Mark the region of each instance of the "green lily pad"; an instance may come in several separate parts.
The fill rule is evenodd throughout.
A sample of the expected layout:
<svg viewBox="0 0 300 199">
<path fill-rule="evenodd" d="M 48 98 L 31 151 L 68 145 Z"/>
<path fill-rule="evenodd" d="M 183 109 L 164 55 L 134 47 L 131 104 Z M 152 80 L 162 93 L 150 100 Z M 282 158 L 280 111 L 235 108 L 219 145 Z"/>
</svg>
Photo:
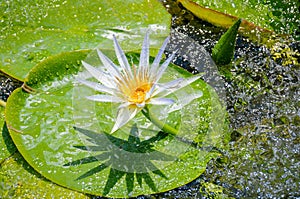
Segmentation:
<svg viewBox="0 0 300 199">
<path fill-rule="evenodd" d="M 285 1 L 278 0 L 266 1 L 243 1 L 239 0 L 225 1 L 196 0 L 191 0 L 194 2 L 207 8 L 208 8 L 242 18 L 252 22 L 257 25 L 270 30 L 274 30 L 276 33 L 283 34 L 289 34 L 296 37 L 298 36 L 293 34 L 295 34 L 299 28 L 299 22 L 298 20 L 300 16 L 299 7 L 299 1 L 295 0 Z"/>
<path fill-rule="evenodd" d="M 7 127 L 5 123 L 4 111 L 4 107 L 0 106 L 0 126 L 1 130 L 0 141 L 0 152 L 1 150 L 0 157 L 0 163 L 2 162 L 12 154 L 16 151 L 16 148 L 9 135 L 9 133 Z"/>
<path fill-rule="evenodd" d="M 89 197 L 81 193 L 61 187 L 47 180 L 34 170 L 28 164 L 19 153 L 15 153 L 14 155 L 2 162 L 0 169 L 0 192 L 1 198 L 11 199 L 18 198 L 54 198 L 67 199 L 71 198 L 84 199 L 88 199 Z"/>
<path fill-rule="evenodd" d="M 17 151 L 16 147 L 11 139 L 6 125 L 4 119 L 4 108 L 0 106 L 0 123 L 1 127 L 0 148 L 1 151 L 0 156 L 0 188 L 0 193 L 1 197 L 6 198 L 32 198 L 36 197 L 45 198 L 80 198 L 85 199 L 90 198 L 85 195 L 59 186 L 49 181 L 44 178 L 31 167 L 28 164 L 23 158 Z"/>
<path fill-rule="evenodd" d="M 179 0 L 179 1 L 186 9 L 190 11 L 197 17 L 214 25 L 219 27 L 228 28 L 232 26 L 238 19 L 242 17 L 242 14 L 237 17 L 233 15 L 226 14 L 226 11 L 225 13 L 202 6 L 192 1 L 186 0 Z M 239 32 L 248 37 L 252 40 L 258 42 L 264 43 L 268 43 L 268 41 L 269 37 L 273 35 L 275 33 L 273 31 L 266 29 L 262 28 L 251 22 L 243 19 L 240 25 Z"/>
<path fill-rule="evenodd" d="M 122 0 L 110 1 L 109 0 L 99 1 L 87 0 L 83 2 L 78 0 L 72 1 L 59 0 L 54 2 L 50 0 L 36 2 L 35 0 L 10 0 L 0 3 L 0 19 L 1 23 L 0 28 L 1 33 L 0 38 L 0 70 L 2 70 L 11 76 L 22 80 L 33 66 L 48 57 L 62 52 L 66 52 L 81 49 L 90 49 L 95 47 L 100 44 L 103 47 L 111 48 L 108 44 L 113 34 L 116 34 L 125 50 L 131 49 L 132 44 L 142 43 L 143 38 L 139 36 L 143 34 L 149 28 L 156 32 L 157 37 L 155 41 L 161 41 L 169 34 L 170 16 L 158 0 L 153 0 L 121 1 Z M 154 42 L 152 46 L 157 45 Z"/>
<path fill-rule="evenodd" d="M 90 194 L 111 197 L 129 197 L 166 191 L 183 185 L 195 179 L 205 170 L 207 162 L 212 158 L 218 156 L 219 152 L 208 150 L 210 148 L 219 147 L 221 141 L 224 137 L 224 119 L 221 105 L 211 87 L 201 80 L 173 94 L 179 99 L 183 96 L 195 92 L 203 91 L 203 96 L 195 100 L 178 110 L 171 113 L 165 118 L 165 122 L 179 130 L 176 137 L 159 131 L 140 113 L 123 128 L 111 135 L 107 133 L 113 127 L 117 105 L 109 103 L 97 103 L 88 100 L 84 97 L 95 92 L 77 83 L 75 79 L 77 75 L 85 74 L 79 61 L 87 55 L 87 51 L 76 51 L 58 55 L 42 62 L 32 69 L 25 80 L 24 89 L 20 88 L 15 90 L 9 98 L 6 108 L 6 119 L 11 136 L 18 149 L 27 162 L 37 171 L 46 178 L 58 184 L 71 189 Z M 167 81 L 180 77 L 188 77 L 192 75 L 174 65 L 170 66 L 161 81 Z M 130 60 L 136 60 L 139 55 L 132 53 L 127 55 Z M 153 113 L 157 115 L 162 114 L 161 109 L 153 107 Z M 93 61 L 93 53 L 86 58 Z"/>
<path fill-rule="evenodd" d="M 222 12 L 233 16 L 237 16 L 240 18 L 242 18 L 252 22 L 262 27 L 269 29 L 272 27 L 268 26 L 268 25 L 266 21 L 262 21 L 267 17 L 267 13 L 268 13 L 270 9 L 270 5 L 265 3 L 254 2 L 248 1 L 250 2 L 245 2 L 238 0 L 234 0 L 231 2 L 226 1 L 214 2 L 206 0 L 191 0 L 194 2 L 207 8 L 213 9 L 213 10 Z"/>
</svg>

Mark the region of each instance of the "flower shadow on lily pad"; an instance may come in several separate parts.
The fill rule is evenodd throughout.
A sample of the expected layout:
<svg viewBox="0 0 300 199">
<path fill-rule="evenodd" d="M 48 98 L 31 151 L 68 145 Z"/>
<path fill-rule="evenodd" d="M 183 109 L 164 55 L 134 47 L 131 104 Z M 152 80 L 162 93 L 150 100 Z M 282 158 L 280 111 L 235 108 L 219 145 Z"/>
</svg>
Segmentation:
<svg viewBox="0 0 300 199">
<path fill-rule="evenodd" d="M 167 137 L 168 134 L 161 132 L 147 140 L 141 141 L 138 136 L 136 136 L 138 129 L 135 124 L 131 129 L 130 134 L 127 140 L 120 139 L 104 132 L 102 133 L 98 133 L 85 129 L 74 127 L 74 129 L 88 137 L 88 142 L 89 142 L 95 145 L 85 146 L 73 146 L 79 149 L 91 152 L 99 152 L 100 154 L 76 160 L 63 165 L 66 166 L 73 166 L 97 162 L 101 162 L 98 166 L 88 171 L 77 178 L 76 180 L 80 180 L 88 177 L 100 172 L 106 168 L 110 168 L 109 174 L 103 193 L 105 197 L 110 191 L 123 176 L 125 176 L 128 196 L 133 191 L 134 185 L 134 179 L 136 178 L 139 185 L 142 187 L 143 180 L 150 187 L 152 191 L 156 192 L 157 190 L 156 186 L 150 175 L 150 172 L 163 178 L 167 179 L 163 172 L 150 161 L 174 161 L 178 158 L 174 156 L 168 155 L 153 149 L 154 143 Z M 135 162 L 131 157 L 120 157 L 124 154 L 123 151 L 134 153 L 136 159 L 138 153 L 139 155 Z M 102 140 L 110 140 L 107 142 Z"/>
</svg>

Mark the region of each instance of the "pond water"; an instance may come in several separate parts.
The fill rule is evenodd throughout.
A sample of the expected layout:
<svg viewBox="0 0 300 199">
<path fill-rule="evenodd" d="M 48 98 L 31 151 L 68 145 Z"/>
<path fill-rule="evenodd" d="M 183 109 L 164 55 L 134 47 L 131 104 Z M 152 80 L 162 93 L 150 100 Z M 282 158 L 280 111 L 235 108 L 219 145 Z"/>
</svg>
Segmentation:
<svg viewBox="0 0 300 199">
<path fill-rule="evenodd" d="M 299 98 L 300 90 L 299 79 L 300 81 L 299 58 L 300 42 L 291 37 L 287 38 L 273 38 L 276 44 L 271 49 L 243 37 L 239 36 L 237 40 L 237 45 L 231 71 L 232 76 L 225 78 L 226 98 L 227 108 L 229 115 L 231 134 L 230 148 L 219 159 L 213 160 L 208 165 L 206 172 L 195 181 L 188 185 L 161 195 L 157 198 L 212 198 L 216 197 L 251 198 L 296 198 L 300 196 L 300 178 L 299 174 L 300 166 L 299 162 L 300 156 L 300 102 Z M 224 31 L 195 18 L 188 11 L 179 13 L 170 8 L 170 12 L 173 13 L 173 29 L 188 35 L 199 42 L 209 53 Z M 288 54 L 292 55 L 294 62 L 289 62 Z M 176 8 L 177 4 L 172 6 Z"/>
<path fill-rule="evenodd" d="M 289 37 L 281 37 L 273 38 L 275 45 L 271 48 L 259 44 L 241 36 L 238 37 L 234 59 L 230 71 L 231 75 L 223 77 L 226 96 L 226 102 L 231 134 L 228 150 L 223 150 L 223 155 L 209 163 L 205 172 L 199 178 L 185 186 L 164 193 L 148 196 L 141 196 L 137 198 L 229 198 L 296 198 L 300 196 L 300 116 L 300 102 L 299 98 L 300 90 L 299 82 L 300 78 L 299 54 L 300 44 L 293 35 Z M 197 41 L 210 53 L 212 48 L 216 43 L 225 30 L 210 25 L 193 17 L 191 13 L 175 3 L 166 1 L 167 8 L 172 15 L 172 30 L 185 34 Z M 19 86 L 18 82 L 1 75 L 1 99 L 6 100 L 9 94 L 15 87 Z M 198 71 L 194 68 L 189 68 L 185 63 L 181 63 L 183 67 L 187 68 L 194 72 Z M 273 22 L 271 26 L 279 28 L 286 23 L 277 24 Z"/>
</svg>

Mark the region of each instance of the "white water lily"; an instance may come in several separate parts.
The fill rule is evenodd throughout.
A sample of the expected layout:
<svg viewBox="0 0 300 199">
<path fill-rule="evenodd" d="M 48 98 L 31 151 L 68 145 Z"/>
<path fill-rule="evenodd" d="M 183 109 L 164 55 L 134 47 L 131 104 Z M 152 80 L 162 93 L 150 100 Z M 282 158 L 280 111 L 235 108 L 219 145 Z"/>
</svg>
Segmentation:
<svg viewBox="0 0 300 199">
<path fill-rule="evenodd" d="M 194 76 L 188 79 L 181 78 L 165 83 L 158 83 L 173 58 L 175 57 L 175 52 L 162 64 L 160 65 L 161 58 L 168 42 L 169 38 L 165 40 L 156 57 L 151 65 L 149 63 L 149 34 L 146 33 L 142 47 L 140 58 L 139 66 L 130 66 L 126 57 L 115 37 L 113 37 L 115 52 L 120 66 L 115 65 L 109 58 L 104 55 L 101 51 L 97 50 L 99 58 L 102 62 L 103 66 L 98 67 L 94 67 L 83 61 L 82 62 L 83 66 L 87 69 L 92 76 L 97 79 L 100 83 L 92 82 L 86 80 L 78 79 L 79 82 L 102 93 L 100 94 L 86 97 L 92 101 L 105 102 L 120 103 L 117 114 L 115 123 L 111 131 L 113 133 L 126 124 L 140 112 L 147 104 L 158 105 L 168 105 L 172 104 L 176 101 L 170 98 L 166 98 L 166 96 L 180 89 L 197 80 L 201 76 Z"/>
</svg>

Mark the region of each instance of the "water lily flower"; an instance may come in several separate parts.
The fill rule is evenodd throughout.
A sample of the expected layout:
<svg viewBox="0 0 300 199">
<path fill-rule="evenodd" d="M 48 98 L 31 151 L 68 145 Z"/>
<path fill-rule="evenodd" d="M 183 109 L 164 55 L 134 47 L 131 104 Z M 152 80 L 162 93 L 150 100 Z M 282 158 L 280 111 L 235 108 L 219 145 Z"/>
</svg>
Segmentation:
<svg viewBox="0 0 300 199">
<path fill-rule="evenodd" d="M 176 51 L 160 65 L 161 58 L 168 42 L 169 38 L 165 40 L 156 57 L 151 65 L 149 63 L 149 35 L 147 32 L 143 42 L 140 58 L 139 66 L 134 65 L 130 66 L 124 52 L 123 52 L 114 35 L 113 37 L 115 52 L 120 66 L 115 65 L 112 61 L 99 50 L 97 50 L 98 55 L 103 65 L 99 67 L 94 67 L 87 63 L 82 61 L 83 66 L 88 70 L 91 75 L 99 81 L 99 83 L 78 79 L 79 82 L 100 92 L 101 94 L 86 97 L 92 101 L 105 102 L 119 103 L 119 105 L 115 123 L 111 131 L 113 133 L 126 124 L 142 110 L 145 109 L 147 104 L 156 105 L 168 105 L 173 104 L 176 100 L 166 97 L 170 94 L 180 89 L 197 80 L 201 76 L 193 76 L 188 79 L 179 78 L 169 82 L 161 83 L 159 81 L 166 70 L 169 64 L 174 58 Z"/>
</svg>

